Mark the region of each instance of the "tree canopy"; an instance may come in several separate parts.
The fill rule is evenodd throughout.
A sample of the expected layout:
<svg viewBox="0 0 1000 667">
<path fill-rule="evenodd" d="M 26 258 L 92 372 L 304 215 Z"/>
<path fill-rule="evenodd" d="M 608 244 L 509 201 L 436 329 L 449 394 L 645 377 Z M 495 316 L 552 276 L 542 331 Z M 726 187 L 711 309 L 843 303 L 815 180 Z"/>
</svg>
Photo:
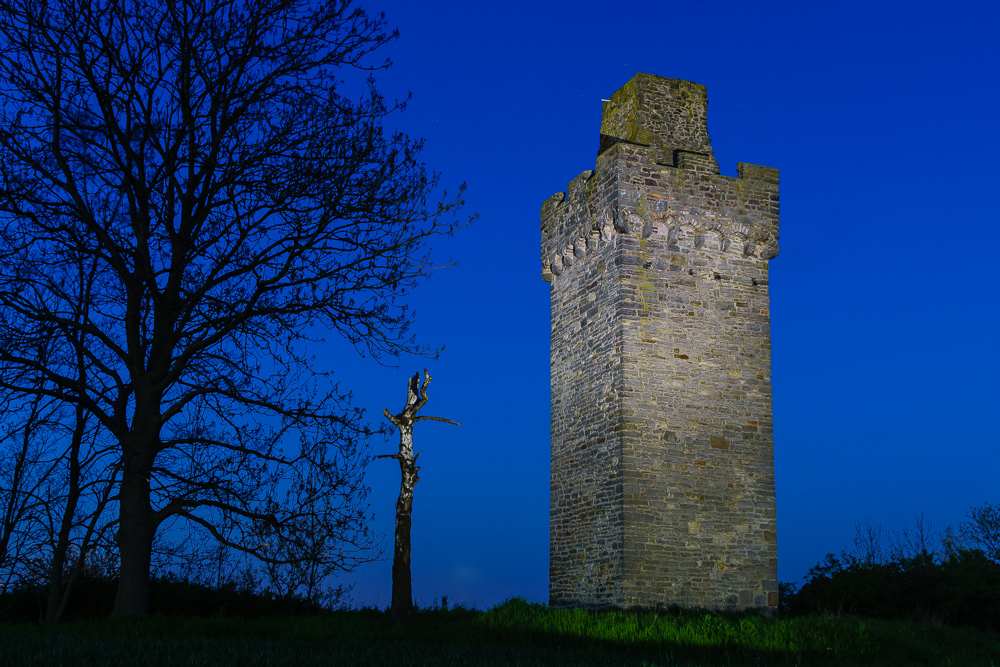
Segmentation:
<svg viewBox="0 0 1000 667">
<path fill-rule="evenodd" d="M 439 179 L 419 162 L 421 142 L 383 126 L 406 102 L 387 102 L 361 70 L 385 67 L 371 53 L 394 38 L 383 16 L 371 16 L 344 0 L 0 0 L 0 387 L 13 396 L 45 396 L 86 411 L 116 443 L 119 459 L 115 472 L 121 573 L 115 613 L 146 613 L 151 543 L 163 522 L 178 517 L 267 563 L 319 562 L 346 570 L 365 557 L 370 543 L 363 519 L 367 429 L 348 395 L 312 363 L 313 330 L 331 330 L 379 361 L 403 352 L 426 352 L 412 337 L 406 294 L 432 270 L 427 241 L 460 225 L 461 196 L 434 201 Z"/>
</svg>

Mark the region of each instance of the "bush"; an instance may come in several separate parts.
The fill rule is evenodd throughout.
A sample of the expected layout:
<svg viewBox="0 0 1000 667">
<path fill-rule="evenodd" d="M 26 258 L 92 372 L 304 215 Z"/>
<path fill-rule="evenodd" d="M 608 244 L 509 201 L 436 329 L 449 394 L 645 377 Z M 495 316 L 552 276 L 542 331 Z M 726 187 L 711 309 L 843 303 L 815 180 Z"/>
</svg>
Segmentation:
<svg viewBox="0 0 1000 667">
<path fill-rule="evenodd" d="M 202 617 L 225 616 L 248 618 L 277 615 L 303 615 L 320 614 L 326 611 L 320 604 L 311 602 L 299 596 L 285 598 L 238 587 L 234 582 L 214 587 L 169 576 L 151 578 L 149 612 L 154 613 Z M 92 578 L 81 577 L 77 581 L 63 620 L 108 617 L 113 609 L 118 583 L 116 579 Z M 45 588 L 25 586 L 0 596 L 0 620 L 16 622 L 37 622 L 45 602 Z"/>
<path fill-rule="evenodd" d="M 926 551 L 911 557 L 888 562 L 864 562 L 848 555 L 838 558 L 831 554 L 810 570 L 801 589 L 790 593 L 784 603 L 788 611 L 795 614 L 815 613 L 829 615 L 852 614 L 874 618 L 918 620 L 970 626 L 988 630 L 1000 629 L 1000 565 L 990 561 L 981 550 L 958 550 L 940 561 Z"/>
</svg>

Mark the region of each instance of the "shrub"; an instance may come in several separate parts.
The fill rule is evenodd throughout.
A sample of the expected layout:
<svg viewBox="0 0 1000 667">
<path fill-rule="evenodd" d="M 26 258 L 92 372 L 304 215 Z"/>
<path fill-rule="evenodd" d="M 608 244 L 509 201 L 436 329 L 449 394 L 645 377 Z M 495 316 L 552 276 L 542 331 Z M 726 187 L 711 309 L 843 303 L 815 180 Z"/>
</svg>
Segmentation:
<svg viewBox="0 0 1000 667">
<path fill-rule="evenodd" d="M 918 620 L 970 626 L 988 630 L 1000 628 L 1000 565 L 991 561 L 980 550 L 961 550 L 951 553 L 943 560 L 936 559 L 933 554 L 924 551 L 911 557 L 888 562 L 865 562 L 846 554 L 839 558 L 831 554 L 810 570 L 801 589 L 787 594 L 784 603 L 788 611 L 795 614 L 815 613 L 829 615 L 852 614 L 874 618 Z"/>
<path fill-rule="evenodd" d="M 149 613 L 184 615 L 200 617 L 225 616 L 248 618 L 277 615 L 304 615 L 325 613 L 324 606 L 297 596 L 283 597 L 239 587 L 234 582 L 215 587 L 169 576 L 151 578 Z M 77 581 L 63 620 L 109 617 L 114 605 L 118 581 L 114 579 L 81 577 Z M 0 620 L 19 622 L 37 622 L 44 604 L 44 587 L 24 586 L 0 596 Z"/>
</svg>

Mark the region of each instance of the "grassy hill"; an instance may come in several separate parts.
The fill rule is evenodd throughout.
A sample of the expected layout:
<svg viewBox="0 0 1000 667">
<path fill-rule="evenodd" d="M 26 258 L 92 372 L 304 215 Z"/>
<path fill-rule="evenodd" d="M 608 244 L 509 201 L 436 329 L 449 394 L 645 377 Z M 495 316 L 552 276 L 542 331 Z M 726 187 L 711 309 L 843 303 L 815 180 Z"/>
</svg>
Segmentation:
<svg viewBox="0 0 1000 667">
<path fill-rule="evenodd" d="M 910 622 L 815 616 L 770 619 L 754 614 L 712 614 L 678 610 L 661 613 L 621 611 L 594 612 L 556 609 L 515 599 L 485 612 L 442 608 L 420 611 L 412 624 L 394 625 L 386 613 L 375 610 L 344 611 L 312 616 L 282 616 L 257 618 L 158 616 L 141 619 L 79 620 L 51 628 L 27 624 L 0 624 L 0 665 L 393 665 L 665 665 L 777 665 L 897 666 L 901 665 L 1000 666 L 1000 634 Z"/>
</svg>

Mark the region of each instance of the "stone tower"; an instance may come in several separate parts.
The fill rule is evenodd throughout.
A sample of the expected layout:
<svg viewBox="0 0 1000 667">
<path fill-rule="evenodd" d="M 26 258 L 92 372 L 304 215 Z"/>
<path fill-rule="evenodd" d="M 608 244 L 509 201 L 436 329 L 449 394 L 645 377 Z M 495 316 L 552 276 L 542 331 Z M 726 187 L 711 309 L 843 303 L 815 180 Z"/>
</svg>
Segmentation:
<svg viewBox="0 0 1000 667">
<path fill-rule="evenodd" d="M 639 73 L 605 103 L 596 166 L 573 179 L 566 190 L 547 199 L 541 209 L 542 278 L 551 283 L 551 455 L 550 604 L 572 606 L 697 606 L 717 609 L 774 608 L 778 600 L 768 285 L 768 261 L 778 253 L 778 170 L 739 162 L 737 179 L 720 175 L 707 132 L 705 86 Z"/>
</svg>

